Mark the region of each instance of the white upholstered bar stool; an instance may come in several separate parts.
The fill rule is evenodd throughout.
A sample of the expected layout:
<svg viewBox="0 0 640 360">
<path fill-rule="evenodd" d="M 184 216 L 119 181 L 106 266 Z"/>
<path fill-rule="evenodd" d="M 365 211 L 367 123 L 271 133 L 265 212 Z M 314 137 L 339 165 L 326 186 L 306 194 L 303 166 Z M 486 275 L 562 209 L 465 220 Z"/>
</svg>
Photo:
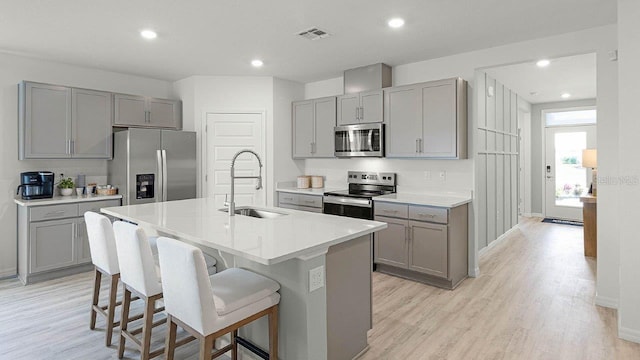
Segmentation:
<svg viewBox="0 0 640 360">
<path fill-rule="evenodd" d="M 160 237 L 158 241 L 159 256 L 167 317 L 168 333 L 166 337 L 165 356 L 167 360 L 173 360 L 176 343 L 177 326 L 180 326 L 200 341 L 200 360 L 215 358 L 231 350 L 233 360 L 237 360 L 237 332 L 239 328 L 264 316 L 268 316 L 269 324 L 269 359 L 277 359 L 278 345 L 278 306 L 280 298 L 278 283 L 261 275 L 238 268 L 230 268 L 209 277 L 202 251 L 198 248 L 170 238 Z M 212 354 L 215 339 L 227 333 L 231 333 L 231 344 L 217 351 Z"/>
<path fill-rule="evenodd" d="M 120 267 L 120 275 L 123 285 L 122 318 L 118 353 L 118 357 L 123 358 L 126 339 L 131 340 L 141 352 L 141 359 L 146 360 L 157 356 L 163 353 L 164 349 L 160 349 L 150 352 L 150 346 L 152 328 L 165 322 L 166 318 L 153 323 L 153 314 L 164 310 L 164 308 L 155 308 L 155 303 L 163 297 L 162 288 L 155 264 L 150 243 L 143 230 L 136 225 L 116 220 L 113 225 L 116 246 Z M 133 330 L 128 330 L 129 314 L 132 293 L 136 295 L 146 303 L 143 314 L 143 327 Z M 142 340 L 135 338 L 138 333 L 142 333 Z"/>
<path fill-rule="evenodd" d="M 87 211 L 84 215 L 92 262 L 94 265 L 94 281 L 93 296 L 91 308 L 90 329 L 95 330 L 97 313 L 101 315 L 105 318 L 106 324 L 106 346 L 110 346 L 112 341 L 113 328 L 119 325 L 119 322 L 114 322 L 115 308 L 121 302 L 116 302 L 117 288 L 118 282 L 120 278 L 120 272 L 113 230 L 111 222 L 107 217 L 97 213 Z M 108 304 L 104 306 L 99 306 L 99 297 L 102 275 L 110 277 L 110 288 Z"/>
</svg>

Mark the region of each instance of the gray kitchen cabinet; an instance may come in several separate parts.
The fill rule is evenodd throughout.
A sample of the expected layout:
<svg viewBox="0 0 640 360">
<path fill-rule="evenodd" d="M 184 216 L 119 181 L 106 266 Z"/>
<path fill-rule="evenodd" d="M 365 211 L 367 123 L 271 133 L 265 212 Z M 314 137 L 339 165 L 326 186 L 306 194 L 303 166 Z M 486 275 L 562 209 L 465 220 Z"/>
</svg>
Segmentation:
<svg viewBox="0 0 640 360">
<path fill-rule="evenodd" d="M 56 159 L 73 158 L 110 159 L 112 155 L 111 144 L 112 93 L 29 82 L 22 82 L 19 86 L 20 90 L 19 111 L 19 159 Z"/>
<path fill-rule="evenodd" d="M 342 125 L 383 122 L 383 90 L 379 89 L 353 94 L 342 95 L 337 98 L 337 126 Z"/>
<path fill-rule="evenodd" d="M 292 154 L 294 159 L 301 158 L 311 158 L 334 157 L 334 128 L 336 124 L 336 96 L 295 102 L 292 102 L 293 124 Z"/>
<path fill-rule="evenodd" d="M 95 201 L 69 202 L 47 205 L 30 205 L 37 204 L 39 200 L 27 201 L 27 205 L 18 205 L 18 276 L 25 285 L 37 281 L 51 279 L 91 269 L 91 257 L 86 228 L 83 215 L 87 211 L 98 211 L 102 207 L 121 206 L 121 199 L 112 199 L 104 200 L 97 197 Z"/>
<path fill-rule="evenodd" d="M 467 155 L 467 113 L 466 82 L 459 78 L 455 78 L 385 89 L 384 101 L 386 132 L 387 157 L 408 158 L 454 159 L 464 159 Z"/>
<path fill-rule="evenodd" d="M 139 127 L 167 128 L 174 129 L 182 129 L 182 115 L 181 102 L 177 100 L 160 99 L 134 95 L 114 94 L 114 118 L 113 122 L 114 126 Z"/>
<path fill-rule="evenodd" d="M 108 92 L 72 88 L 72 111 L 71 152 L 73 158 L 102 159 L 110 159 L 112 156 L 112 131 L 111 127 L 112 117 L 112 94 Z"/>
<path fill-rule="evenodd" d="M 409 269 L 444 278 L 448 278 L 448 240 L 447 225 L 434 224 L 416 221 L 409 221 L 409 236 L 410 240 L 409 261 L 408 265 Z"/>
<path fill-rule="evenodd" d="M 278 207 L 297 210 L 319 213 L 322 213 L 323 202 L 322 198 L 322 194 L 314 195 L 301 194 L 278 191 Z"/>
<path fill-rule="evenodd" d="M 386 222 L 389 227 L 376 233 L 376 239 L 374 243 L 374 262 L 405 268 L 408 266 L 408 239 L 407 234 L 408 228 L 408 220 L 398 219 L 387 217 L 375 216 L 376 221 Z"/>
<path fill-rule="evenodd" d="M 71 108 L 71 89 L 67 87 L 29 82 L 22 82 L 19 86 L 19 159 L 24 159 L 71 158 L 70 147 L 72 113 Z"/>
<path fill-rule="evenodd" d="M 71 266 L 76 264 L 76 247 L 75 234 L 77 223 L 75 218 L 69 219 L 36 222 L 30 223 L 30 265 L 29 269 L 30 273 L 37 273 L 58 268 Z"/>
<path fill-rule="evenodd" d="M 468 276 L 468 208 L 466 204 L 452 208 L 443 208 L 421 205 L 394 203 L 375 201 L 374 208 L 375 220 L 388 223 L 388 228 L 374 234 L 374 260 L 377 271 L 410 279 L 445 288 L 452 289 Z"/>
</svg>

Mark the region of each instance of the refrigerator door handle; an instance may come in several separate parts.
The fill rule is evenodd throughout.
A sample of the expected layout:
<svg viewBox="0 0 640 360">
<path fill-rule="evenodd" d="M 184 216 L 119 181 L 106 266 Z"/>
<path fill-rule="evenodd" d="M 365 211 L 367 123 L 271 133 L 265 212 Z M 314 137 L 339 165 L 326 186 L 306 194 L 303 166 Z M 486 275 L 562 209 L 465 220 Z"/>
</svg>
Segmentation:
<svg viewBox="0 0 640 360">
<path fill-rule="evenodd" d="M 167 201 L 167 195 L 168 189 L 167 182 L 168 178 L 167 171 L 167 157 L 166 150 L 162 149 L 164 150 L 161 150 L 162 154 L 162 182 L 163 180 L 162 189 L 162 201 Z"/>
<path fill-rule="evenodd" d="M 164 182 L 163 173 L 164 175 L 163 163 L 162 158 L 163 158 L 162 154 L 162 150 L 156 150 L 157 160 L 157 177 L 158 190 L 156 194 L 156 202 L 160 202 L 163 201 L 162 197 L 164 193 Z"/>
</svg>

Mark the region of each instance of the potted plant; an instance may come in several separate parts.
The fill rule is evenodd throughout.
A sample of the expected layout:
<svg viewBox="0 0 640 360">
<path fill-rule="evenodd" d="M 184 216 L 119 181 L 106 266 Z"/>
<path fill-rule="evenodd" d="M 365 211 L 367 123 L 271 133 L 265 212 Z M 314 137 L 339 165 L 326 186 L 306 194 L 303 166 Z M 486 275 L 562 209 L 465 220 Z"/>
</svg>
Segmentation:
<svg viewBox="0 0 640 360">
<path fill-rule="evenodd" d="M 75 185 L 72 179 L 70 178 L 63 179 L 65 178 L 61 179 L 58 185 L 58 187 L 60 190 L 60 194 L 63 196 L 67 196 L 72 195 Z"/>
</svg>

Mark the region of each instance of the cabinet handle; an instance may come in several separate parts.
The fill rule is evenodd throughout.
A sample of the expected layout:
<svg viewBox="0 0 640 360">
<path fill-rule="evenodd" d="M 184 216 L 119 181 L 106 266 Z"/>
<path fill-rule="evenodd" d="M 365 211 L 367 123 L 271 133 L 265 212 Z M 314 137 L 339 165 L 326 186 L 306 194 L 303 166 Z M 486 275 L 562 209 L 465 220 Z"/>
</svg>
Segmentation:
<svg viewBox="0 0 640 360">
<path fill-rule="evenodd" d="M 435 218 L 437 216 L 433 214 L 418 213 L 418 216 L 431 218 Z"/>
<path fill-rule="evenodd" d="M 75 152 L 75 142 L 74 140 L 70 140 L 70 154 L 74 154 Z"/>
<path fill-rule="evenodd" d="M 314 200 L 305 200 L 305 203 L 312 204 L 316 203 L 315 202 Z"/>
<path fill-rule="evenodd" d="M 356 120 L 359 120 L 359 107 L 356 107 L 355 110 L 355 116 Z"/>
<path fill-rule="evenodd" d="M 416 153 L 419 153 L 419 139 L 416 139 L 415 148 Z"/>
<path fill-rule="evenodd" d="M 419 140 L 419 152 L 422 153 L 424 152 L 423 144 L 423 140 L 421 137 Z"/>
<path fill-rule="evenodd" d="M 310 145 L 310 153 L 313 154 L 313 142 L 311 142 Z"/>
<path fill-rule="evenodd" d="M 410 226 L 406 229 L 408 229 L 408 240 L 411 241 L 412 239 L 412 226 Z"/>
<path fill-rule="evenodd" d="M 383 209 L 382 211 L 386 213 L 397 213 L 398 211 L 399 210 L 395 210 Z"/>
<path fill-rule="evenodd" d="M 364 111 L 363 107 L 360 107 L 360 120 L 363 121 L 364 119 L 364 113 L 363 109 Z"/>
<path fill-rule="evenodd" d="M 47 213 L 43 216 L 46 217 L 50 217 L 60 215 L 64 215 L 65 213 L 64 209 L 59 211 L 56 211 Z"/>
</svg>

